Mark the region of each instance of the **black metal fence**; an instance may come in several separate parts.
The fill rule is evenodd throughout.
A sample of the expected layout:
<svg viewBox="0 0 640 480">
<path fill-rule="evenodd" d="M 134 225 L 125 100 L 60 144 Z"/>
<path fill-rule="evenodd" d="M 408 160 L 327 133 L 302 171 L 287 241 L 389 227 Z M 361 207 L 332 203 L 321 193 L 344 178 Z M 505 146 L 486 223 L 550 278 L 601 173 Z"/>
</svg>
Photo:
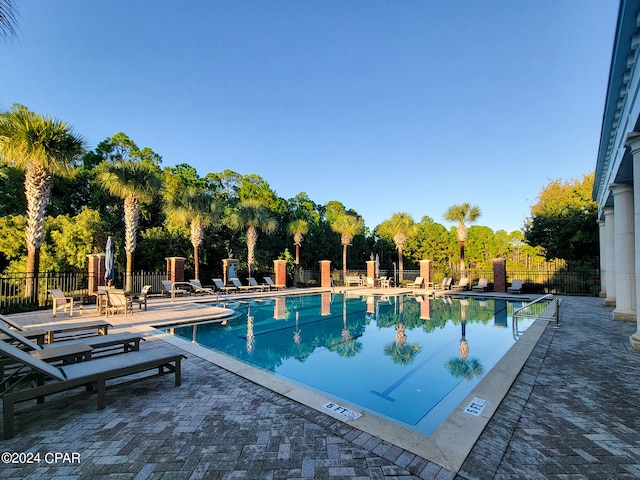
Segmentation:
<svg viewBox="0 0 640 480">
<path fill-rule="evenodd" d="M 88 273 L 68 273 L 46 272 L 40 275 L 38 281 L 38 293 L 36 301 L 25 296 L 26 274 L 8 274 L 0 275 L 0 313 L 9 313 L 47 308 L 51 305 L 48 290 L 54 288 L 60 289 L 66 294 L 84 302 L 91 301 L 88 289 Z M 564 270 L 554 271 L 517 271 L 507 270 L 507 279 L 509 283 L 516 279 L 523 280 L 523 293 L 538 293 L 545 294 L 598 296 L 600 289 L 600 280 L 598 271 L 579 270 L 575 271 Z M 134 272 L 132 278 L 134 291 L 140 291 L 144 285 L 152 285 L 151 293 L 160 294 L 163 290 L 161 281 L 167 278 L 165 272 Z M 317 271 L 304 269 L 299 272 L 297 286 L 319 285 L 319 276 Z M 493 271 L 467 269 L 466 274 L 472 283 L 476 283 L 479 278 L 487 278 L 491 285 L 493 281 Z M 421 273 L 417 270 L 404 270 L 403 279 L 405 283 L 412 283 Z M 446 276 L 452 276 L 452 274 L 438 271 L 433 271 L 433 281 L 440 282 Z M 333 270 L 334 282 L 339 285 L 343 283 L 342 270 Z M 349 270 L 348 275 L 367 276 L 366 270 Z M 399 272 L 381 270 L 379 275 L 397 276 Z M 124 273 L 116 281 L 116 286 L 120 287 L 124 286 Z M 454 271 L 453 276 L 459 278 Z"/>
</svg>

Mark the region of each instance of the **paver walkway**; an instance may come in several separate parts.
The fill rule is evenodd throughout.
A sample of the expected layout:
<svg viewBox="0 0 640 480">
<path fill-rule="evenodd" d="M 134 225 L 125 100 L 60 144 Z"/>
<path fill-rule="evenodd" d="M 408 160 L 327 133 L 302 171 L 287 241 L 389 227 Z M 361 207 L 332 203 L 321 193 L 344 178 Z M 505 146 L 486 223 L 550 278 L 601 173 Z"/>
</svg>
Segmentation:
<svg viewBox="0 0 640 480">
<path fill-rule="evenodd" d="M 95 411 L 95 396 L 88 394 L 63 395 L 38 407 L 31 404 L 19 407 L 17 438 L 0 442 L 0 451 L 41 453 L 40 463 L 25 464 L 0 463 L 0 476 L 4 479 L 148 479 L 400 479 L 419 478 L 444 480 L 449 479 L 537 478 L 616 479 L 640 477 L 640 354 L 629 347 L 628 336 L 636 331 L 636 324 L 611 321 L 611 308 L 602 307 L 602 299 L 570 297 L 563 302 L 561 330 L 548 326 L 535 350 L 459 472 L 451 472 L 308 407 L 298 404 L 192 355 L 183 363 L 183 386 L 174 389 L 171 377 L 156 378 L 108 390 L 106 410 Z M 161 339 L 145 342 L 143 348 L 168 347 Z M 70 454 L 54 463 L 50 454 Z M 74 461 L 73 453 L 79 453 L 80 461 Z"/>
</svg>

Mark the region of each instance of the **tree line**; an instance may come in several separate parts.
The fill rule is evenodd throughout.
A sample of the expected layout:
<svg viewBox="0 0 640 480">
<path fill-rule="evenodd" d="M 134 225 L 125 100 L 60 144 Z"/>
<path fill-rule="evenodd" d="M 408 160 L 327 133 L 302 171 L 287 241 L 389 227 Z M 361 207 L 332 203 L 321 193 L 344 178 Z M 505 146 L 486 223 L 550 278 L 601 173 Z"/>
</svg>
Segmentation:
<svg viewBox="0 0 640 480">
<path fill-rule="evenodd" d="M 590 176 L 586 176 L 559 213 L 543 205 L 558 202 L 558 192 L 548 200 L 544 195 L 521 231 L 494 231 L 486 226 L 470 225 L 481 216 L 479 207 L 465 203 L 452 206 L 442 218 L 455 224 L 449 229 L 427 215 L 416 221 L 405 212 L 396 212 L 373 229 L 367 229 L 361 215 L 336 199 L 319 205 L 302 191 L 289 200 L 278 196 L 266 180 L 256 174 L 243 174 L 227 169 L 201 176 L 187 163 L 162 168 L 162 157 L 147 146 L 141 148 L 123 132 L 104 139 L 94 150 L 86 151 L 86 141 L 65 122 L 38 114 L 19 104 L 0 112 L 0 272 L 26 272 L 34 277 L 40 271 L 85 271 L 88 254 L 104 252 L 107 237 L 111 235 L 116 247 L 116 267 L 120 272 L 165 270 L 167 256 L 187 256 L 186 269 L 194 279 L 219 274 L 222 259 L 232 255 L 239 260 L 239 269 L 250 276 L 271 270 L 274 259 L 286 259 L 289 264 L 316 269 L 318 260 L 330 260 L 336 269 L 362 269 L 373 254 L 379 256 L 381 268 L 417 268 L 420 259 L 430 259 L 443 272 L 468 268 L 489 269 L 493 258 L 506 258 L 512 269 L 537 269 L 558 258 L 585 262 L 580 253 L 569 255 L 560 248 L 572 240 L 583 254 L 587 245 L 593 248 L 589 221 L 597 234 L 593 208 L 584 197 Z M 573 237 L 561 228 L 555 232 L 564 234 L 560 247 L 544 236 L 554 218 L 569 230 L 581 230 Z M 582 221 L 567 222 L 572 213 Z M 562 182 L 551 183 L 561 192 Z"/>
</svg>

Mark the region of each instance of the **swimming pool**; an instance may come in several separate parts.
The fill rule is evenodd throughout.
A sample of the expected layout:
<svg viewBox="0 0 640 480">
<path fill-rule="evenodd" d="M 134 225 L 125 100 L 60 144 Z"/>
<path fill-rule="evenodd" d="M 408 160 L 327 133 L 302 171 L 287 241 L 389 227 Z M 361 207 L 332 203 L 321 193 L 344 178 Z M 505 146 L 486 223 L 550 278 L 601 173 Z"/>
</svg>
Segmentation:
<svg viewBox="0 0 640 480">
<path fill-rule="evenodd" d="M 324 393 L 337 402 L 345 402 L 352 408 L 370 412 L 423 434 L 430 435 L 500 359 L 532 322 L 531 318 L 521 318 L 515 326 L 510 315 L 524 303 L 495 299 L 487 299 L 414 296 L 385 296 L 323 293 L 257 299 L 236 304 L 236 314 L 223 322 L 167 327 L 175 335 Z"/>
</svg>

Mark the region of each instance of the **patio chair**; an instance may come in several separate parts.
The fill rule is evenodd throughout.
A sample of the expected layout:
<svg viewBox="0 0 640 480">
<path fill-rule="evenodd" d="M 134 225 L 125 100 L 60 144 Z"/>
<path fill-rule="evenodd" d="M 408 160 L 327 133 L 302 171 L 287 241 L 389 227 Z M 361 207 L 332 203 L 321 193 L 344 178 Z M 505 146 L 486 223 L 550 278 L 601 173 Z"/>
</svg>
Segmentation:
<svg viewBox="0 0 640 480">
<path fill-rule="evenodd" d="M 285 289 L 286 285 L 279 284 L 275 284 L 271 278 L 272 277 L 266 276 L 263 279 L 270 289 L 274 289 L 278 290 L 279 289 Z"/>
<path fill-rule="evenodd" d="M 469 279 L 466 277 L 462 277 L 458 283 L 458 284 L 451 286 L 452 290 L 457 291 L 465 291 L 469 289 Z"/>
<path fill-rule="evenodd" d="M 189 282 L 192 286 L 195 294 L 205 293 L 209 294 L 213 294 L 215 293 L 213 288 L 208 286 L 203 286 L 200 280 L 192 279 L 190 279 Z"/>
<path fill-rule="evenodd" d="M 150 291 L 152 287 L 151 285 L 145 285 L 139 294 L 135 295 L 131 298 L 132 303 L 139 305 L 139 310 L 142 310 L 142 306 L 144 305 L 144 310 L 147 311 L 147 300 Z"/>
<path fill-rule="evenodd" d="M 411 287 L 409 288 L 417 289 L 419 289 L 423 288 L 424 281 L 423 277 L 418 277 L 414 280 L 414 284 L 409 286 Z"/>
<path fill-rule="evenodd" d="M 472 291 L 486 292 L 488 289 L 488 279 L 486 278 L 480 278 L 477 285 L 472 286 Z"/>
<path fill-rule="evenodd" d="M 381 276 L 379 280 L 380 282 L 380 286 L 383 288 L 391 288 L 392 279 L 385 276 Z"/>
<path fill-rule="evenodd" d="M 217 291 L 221 292 L 226 293 L 239 290 L 236 286 L 225 286 L 222 280 L 218 278 L 213 278 L 212 280 L 217 290 Z"/>
<path fill-rule="evenodd" d="M 42 342 L 47 343 L 54 343 L 56 334 L 74 334 L 78 336 L 105 335 L 108 333 L 108 328 L 112 325 L 102 320 L 96 320 L 88 322 L 74 323 L 67 323 L 38 325 L 34 327 L 23 327 L 5 316 L 0 314 L 0 320 L 12 328 L 19 331 L 25 336 L 32 338 L 42 337 Z"/>
<path fill-rule="evenodd" d="M 145 376 L 144 379 L 162 375 L 173 374 L 175 386 L 181 386 L 181 360 L 185 357 L 162 348 L 145 351 L 132 352 L 125 355 L 111 356 L 58 367 L 33 357 L 28 353 L 5 342 L 0 342 L 0 355 L 5 359 L 9 359 L 19 364 L 20 368 L 14 369 L 11 375 L 6 376 L 2 379 L 0 391 L 3 401 L 4 439 L 13 438 L 15 434 L 14 413 L 16 403 L 37 399 L 38 403 L 43 403 L 46 396 L 64 391 L 82 387 L 95 387 L 97 395 L 97 410 L 103 410 L 106 405 L 106 381 L 140 373 L 149 372 L 157 369 L 157 373 Z M 137 377 L 136 382 L 142 378 Z"/>
<path fill-rule="evenodd" d="M 115 315 L 121 309 L 124 313 L 126 317 L 128 313 L 133 314 L 133 306 L 132 297 L 126 295 L 124 290 L 117 290 L 114 289 L 106 291 L 107 295 L 107 315 Z"/>
<path fill-rule="evenodd" d="M 518 279 L 515 279 L 507 289 L 507 293 L 518 293 L 518 294 L 522 293 L 523 283 L 522 285 L 522 280 Z"/>
<path fill-rule="evenodd" d="M 139 350 L 140 341 L 144 341 L 144 338 L 138 334 L 124 332 L 120 333 L 88 337 L 82 339 L 61 341 L 52 344 L 40 345 L 20 333 L 0 324 L 0 333 L 11 343 L 22 349 L 31 353 L 50 350 L 56 347 L 84 344 L 92 348 L 92 358 L 97 354 L 112 353 L 122 348 L 124 353 Z"/>
<path fill-rule="evenodd" d="M 51 289 L 48 290 L 52 297 L 53 316 L 56 317 L 58 311 L 62 306 L 63 313 L 66 313 L 67 309 L 69 310 L 69 316 L 73 316 L 74 301 L 73 297 L 69 296 L 65 296 L 61 289 Z M 82 302 L 79 305 L 80 312 L 82 313 Z"/>
<path fill-rule="evenodd" d="M 172 301 L 175 297 L 175 295 L 182 295 L 187 294 L 190 292 L 188 290 L 180 288 L 176 288 L 174 282 L 173 282 L 169 280 L 164 280 L 160 283 L 162 283 L 164 291 L 166 291 L 172 299 Z"/>
</svg>

